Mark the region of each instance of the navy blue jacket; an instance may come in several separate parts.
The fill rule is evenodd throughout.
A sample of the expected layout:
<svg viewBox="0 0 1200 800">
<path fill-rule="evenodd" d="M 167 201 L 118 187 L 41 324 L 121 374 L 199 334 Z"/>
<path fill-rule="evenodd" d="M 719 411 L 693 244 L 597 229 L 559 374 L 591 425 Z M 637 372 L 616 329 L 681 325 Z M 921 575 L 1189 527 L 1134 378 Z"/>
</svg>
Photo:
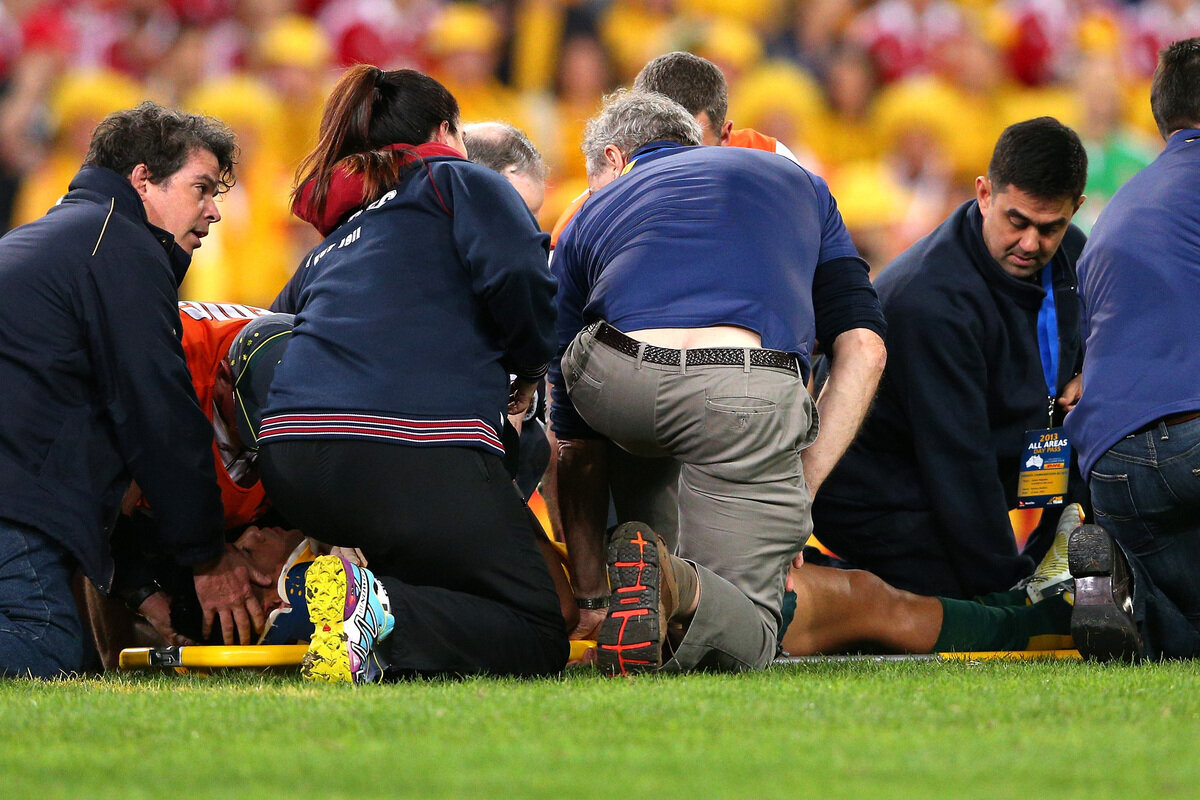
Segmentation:
<svg viewBox="0 0 1200 800">
<path fill-rule="evenodd" d="M 988 254 L 982 235 L 982 219 L 976 201 L 969 201 L 892 263 L 875 282 L 887 322 L 888 361 L 873 407 L 854 442 L 822 486 L 813 508 L 817 537 L 839 555 L 903 588 L 924 593 L 966 597 L 1007 589 L 1032 570 L 1033 561 L 1018 553 L 1007 511 L 1016 506 L 1016 489 L 1025 431 L 1046 427 L 1048 399 L 1037 338 L 1037 316 L 1045 293 L 1040 284 L 1011 276 Z M 1075 292 L 1075 264 L 1085 240 L 1083 232 L 1071 225 L 1050 264 L 1057 308 L 1060 392 L 1077 370 L 1080 358 L 1080 304 Z M 949 563 L 927 560 L 912 574 L 896 574 L 896 558 L 919 550 L 940 553 Z"/>
<path fill-rule="evenodd" d="M 532 379 L 540 378 L 554 349 L 554 281 L 547 266 L 548 242 L 517 192 L 499 174 L 461 158 L 433 155 L 404 173 L 398 186 L 342 222 L 307 257 L 271 309 L 297 314 L 292 340 L 273 378 L 260 437 L 263 444 L 283 439 L 367 439 L 413 446 L 466 446 L 504 455 L 499 435 L 507 405 L 510 372 Z"/>
<path fill-rule="evenodd" d="M 1196 346 L 1200 325 L 1196 304 L 1200 299 L 1200 129 L 1176 131 L 1156 160 L 1121 187 L 1101 213 L 1079 263 L 1080 291 L 1085 308 L 1086 347 L 1082 399 L 1067 419 L 1067 432 L 1077 448 L 1081 469 L 1088 478 L 1096 461 L 1125 436 L 1162 417 L 1200 409 L 1200 351 Z"/>
<path fill-rule="evenodd" d="M 0 414 L 0 517 L 36 528 L 60 542 L 101 590 L 107 590 L 113 572 L 108 537 L 131 476 L 139 484 L 154 511 L 165 549 L 187 566 L 219 557 L 223 544 L 221 507 L 212 457 L 212 428 L 198 404 L 180 344 L 177 289 L 190 260 L 167 232 L 149 224 L 142 202 L 128 180 L 105 168 L 84 167 L 72 181 L 68 195 L 41 219 L 15 229 L 0 239 L 0 381 L 4 394 L 4 413 Z"/>
</svg>

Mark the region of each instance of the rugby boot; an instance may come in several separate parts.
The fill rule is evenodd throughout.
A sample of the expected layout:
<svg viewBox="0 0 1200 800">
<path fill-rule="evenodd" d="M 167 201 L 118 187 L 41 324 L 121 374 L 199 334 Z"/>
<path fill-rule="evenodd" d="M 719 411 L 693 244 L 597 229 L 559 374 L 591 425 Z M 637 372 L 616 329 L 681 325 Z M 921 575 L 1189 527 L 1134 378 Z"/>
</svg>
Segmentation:
<svg viewBox="0 0 1200 800">
<path fill-rule="evenodd" d="M 663 647 L 668 622 L 678 603 L 678 589 L 669 551 L 649 526 L 639 522 L 623 523 L 615 529 L 609 542 L 607 563 L 611 595 L 609 612 L 597 636 L 597 661 L 603 671 L 611 675 L 623 675 L 656 669 L 661 666 Z"/>
<path fill-rule="evenodd" d="M 1076 647 L 1084 657 L 1105 661 L 1138 661 L 1144 653 L 1141 637 L 1133 617 L 1133 577 L 1126 558 L 1108 532 L 1096 525 L 1082 525 L 1072 533 L 1069 545 L 1070 571 L 1075 581 L 1075 595 L 1071 621 L 1071 633 Z"/>
<path fill-rule="evenodd" d="M 301 663 L 301 674 L 306 680 L 359 683 L 367 682 L 368 675 L 380 671 L 371 667 L 378 666 L 372 652 L 376 643 L 390 635 L 395 623 L 385 590 L 370 570 L 355 565 L 340 556 L 327 555 L 316 558 L 308 568 L 305 578 L 305 598 L 313 632 L 309 647 Z"/>
<path fill-rule="evenodd" d="M 1073 585 L 1068 556 L 1070 534 L 1083 523 L 1084 516 L 1081 504 L 1073 503 L 1065 507 L 1060 517 L 1052 545 L 1035 570 L 1033 574 L 1019 581 L 1013 589 L 1022 589 L 1026 591 L 1030 602 L 1035 603 L 1073 590 Z"/>
</svg>

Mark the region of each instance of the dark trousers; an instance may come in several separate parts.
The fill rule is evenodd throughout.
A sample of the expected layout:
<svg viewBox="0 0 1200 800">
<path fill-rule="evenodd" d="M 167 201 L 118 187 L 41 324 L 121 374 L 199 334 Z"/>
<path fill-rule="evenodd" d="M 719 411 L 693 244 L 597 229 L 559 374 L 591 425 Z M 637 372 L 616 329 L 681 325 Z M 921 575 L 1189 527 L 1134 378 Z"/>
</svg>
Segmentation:
<svg viewBox="0 0 1200 800">
<path fill-rule="evenodd" d="M 81 625 L 71 584 L 71 574 L 75 564 L 63 548 L 47 536 L 27 526 L 0 520 L 0 676 L 26 676 L 50 678 L 83 670 L 85 649 Z"/>
<path fill-rule="evenodd" d="M 1134 611 L 1149 657 L 1200 657 L 1200 419 L 1170 425 L 1160 424 L 1150 430 L 1126 436 L 1095 463 L 1090 478 L 1095 520 L 1113 536 L 1126 554 L 1134 575 Z"/>
<path fill-rule="evenodd" d="M 1008 553 L 994 553 L 989 557 L 991 583 L 968 585 L 960 578 L 961 547 L 976 534 L 970 529 L 947 532 L 937 514 L 931 509 L 910 510 L 890 508 L 879 510 L 846 505 L 831 497 L 823 497 L 814 504 L 813 518 L 817 539 L 841 558 L 848 567 L 870 571 L 894 587 L 922 595 L 969 599 L 981 594 L 1006 591 L 1032 572 L 1053 544 L 1056 528 L 1064 506 L 1045 508 L 1038 525 L 1030 534 L 1023 549 L 1018 553 L 1015 547 Z M 1072 477 L 1064 502 L 1082 502 L 1086 513 L 1091 506 L 1087 487 L 1072 464 Z"/>
<path fill-rule="evenodd" d="M 487 674 L 532 676 L 556 673 L 564 667 L 569 649 L 558 598 L 535 536 L 542 536 L 499 457 L 468 448 L 437 447 L 423 448 L 364 441 L 289 441 L 264 444 L 258 463 L 265 489 L 279 511 L 307 534 L 332 545 L 360 547 L 388 592 L 397 628 L 377 649 L 389 666 L 388 677 L 409 674 Z"/>
</svg>

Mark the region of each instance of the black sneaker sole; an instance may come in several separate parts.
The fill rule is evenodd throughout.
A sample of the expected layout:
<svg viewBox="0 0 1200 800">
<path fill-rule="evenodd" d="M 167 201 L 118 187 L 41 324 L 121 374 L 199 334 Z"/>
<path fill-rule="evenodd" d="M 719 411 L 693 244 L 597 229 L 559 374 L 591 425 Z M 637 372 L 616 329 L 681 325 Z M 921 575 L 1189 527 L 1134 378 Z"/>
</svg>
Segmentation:
<svg viewBox="0 0 1200 800">
<path fill-rule="evenodd" d="M 1097 525 L 1083 525 L 1071 534 L 1068 556 L 1070 570 L 1075 579 L 1074 606 L 1071 619 L 1071 633 L 1076 647 L 1084 657 L 1104 661 L 1136 661 L 1142 657 L 1143 650 L 1137 625 L 1125 606 L 1129 583 L 1128 568 L 1110 535 Z M 1119 599 L 1113 588 L 1122 594 Z"/>
<path fill-rule="evenodd" d="M 610 675 L 623 675 L 657 669 L 661 664 L 661 647 L 659 605 L 659 583 L 660 569 L 656 537 L 647 526 L 637 523 L 624 523 L 615 530 L 609 544 L 607 565 L 611 595 L 609 613 L 597 636 L 597 660 L 601 670 Z"/>
</svg>

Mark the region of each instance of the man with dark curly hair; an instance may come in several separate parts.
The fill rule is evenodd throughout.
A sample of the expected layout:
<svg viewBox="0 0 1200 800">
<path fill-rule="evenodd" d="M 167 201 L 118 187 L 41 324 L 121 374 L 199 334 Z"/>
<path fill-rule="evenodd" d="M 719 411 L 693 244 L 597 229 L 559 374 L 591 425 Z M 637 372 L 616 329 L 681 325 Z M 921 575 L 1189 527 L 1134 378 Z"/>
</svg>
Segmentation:
<svg viewBox="0 0 1200 800">
<path fill-rule="evenodd" d="M 262 610 L 248 583 L 253 571 L 244 557 L 224 547 L 221 505 L 211 456 L 212 430 L 196 399 L 180 345 L 177 291 L 194 251 L 220 216 L 215 196 L 232 185 L 236 148 L 232 132 L 219 121 L 146 103 L 111 114 L 96 128 L 84 163 L 62 200 L 43 217 L 0 238 L 0 385 L 5 386 L 5 413 L 0 416 L 0 675 L 54 676 L 82 669 L 85 659 L 84 639 L 70 584 L 73 571 L 82 570 L 102 592 L 110 589 L 113 567 L 108 537 L 132 478 L 155 510 L 159 537 L 182 565 L 192 567 L 207 629 L 217 617 L 230 643 L 236 630 L 244 643 L 263 622 Z"/>
</svg>

